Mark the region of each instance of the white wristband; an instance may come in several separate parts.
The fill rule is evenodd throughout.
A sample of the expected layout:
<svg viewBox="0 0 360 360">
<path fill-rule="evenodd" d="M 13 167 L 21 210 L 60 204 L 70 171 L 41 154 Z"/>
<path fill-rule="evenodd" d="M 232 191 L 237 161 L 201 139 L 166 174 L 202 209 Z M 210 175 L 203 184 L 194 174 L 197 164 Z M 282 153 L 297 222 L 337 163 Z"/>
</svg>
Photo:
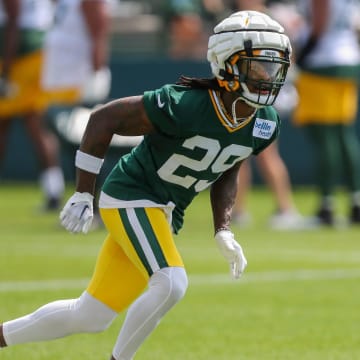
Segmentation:
<svg viewBox="0 0 360 360">
<path fill-rule="evenodd" d="M 104 160 L 86 153 L 82 152 L 81 150 L 77 150 L 75 160 L 75 166 L 78 168 L 94 174 L 99 174 L 100 171 L 103 164 Z"/>
</svg>

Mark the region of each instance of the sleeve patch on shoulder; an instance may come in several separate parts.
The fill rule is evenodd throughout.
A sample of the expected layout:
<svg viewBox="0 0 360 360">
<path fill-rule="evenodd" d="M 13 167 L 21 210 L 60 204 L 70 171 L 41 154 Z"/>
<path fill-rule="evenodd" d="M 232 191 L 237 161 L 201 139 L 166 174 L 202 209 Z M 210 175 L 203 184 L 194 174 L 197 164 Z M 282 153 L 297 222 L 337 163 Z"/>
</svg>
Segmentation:
<svg viewBox="0 0 360 360">
<path fill-rule="evenodd" d="M 256 118 L 255 123 L 253 129 L 253 136 L 256 137 L 264 139 L 270 139 L 272 136 L 276 128 L 276 122 L 267 120 L 266 119 Z"/>
</svg>

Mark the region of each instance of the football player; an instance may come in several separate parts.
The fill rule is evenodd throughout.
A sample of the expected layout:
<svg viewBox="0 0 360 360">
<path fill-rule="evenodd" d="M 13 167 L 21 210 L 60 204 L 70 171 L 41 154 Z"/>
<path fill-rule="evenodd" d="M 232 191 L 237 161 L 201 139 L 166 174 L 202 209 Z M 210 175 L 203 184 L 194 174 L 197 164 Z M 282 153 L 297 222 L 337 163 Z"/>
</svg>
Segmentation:
<svg viewBox="0 0 360 360">
<path fill-rule="evenodd" d="M 218 24 L 209 40 L 208 57 L 214 77 L 210 79 L 182 77 L 178 84 L 167 85 L 139 96 L 122 98 L 101 106 L 92 113 L 75 160 L 77 179 L 76 191 L 66 204 L 60 215 L 62 224 L 67 230 L 75 233 L 88 231 L 93 215 L 93 196 L 96 177 L 101 168 L 106 151 L 114 133 L 129 136 L 144 135 L 144 139 L 129 155 L 122 156 L 104 183 L 99 203 L 108 234 L 99 255 L 93 276 L 86 290 L 76 299 L 56 301 L 43 306 L 31 314 L 3 323 L 0 329 L 0 345 L 4 347 L 27 342 L 49 340 L 80 332 L 95 332 L 105 330 L 120 312 L 128 308 L 127 315 L 112 352 L 111 360 L 132 360 L 138 348 L 157 326 L 165 314 L 184 296 L 188 283 L 184 265 L 173 236 L 179 232 L 183 224 L 184 211 L 198 193 L 210 187 L 215 239 L 221 253 L 229 263 L 231 277 L 238 279 L 248 264 L 241 247 L 234 237 L 229 225 L 237 187 L 237 173 L 242 160 L 263 150 L 278 137 L 280 123 L 276 111 L 271 107 L 284 83 L 290 62 L 291 45 L 281 26 L 265 14 L 252 11 L 236 12 Z"/>
<path fill-rule="evenodd" d="M 53 22 L 53 5 L 51 0 L 0 0 L 0 145 L 0 162 L 4 159 L 12 123 L 15 118 L 20 118 L 33 147 L 41 170 L 40 181 L 45 200 L 44 210 L 53 210 L 57 208 L 63 195 L 64 189 L 64 179 L 58 156 L 58 139 L 44 125 L 41 113 L 44 111 L 43 103 L 38 102 L 44 95 L 41 85 L 42 70 L 44 61 L 44 39 Z"/>
</svg>

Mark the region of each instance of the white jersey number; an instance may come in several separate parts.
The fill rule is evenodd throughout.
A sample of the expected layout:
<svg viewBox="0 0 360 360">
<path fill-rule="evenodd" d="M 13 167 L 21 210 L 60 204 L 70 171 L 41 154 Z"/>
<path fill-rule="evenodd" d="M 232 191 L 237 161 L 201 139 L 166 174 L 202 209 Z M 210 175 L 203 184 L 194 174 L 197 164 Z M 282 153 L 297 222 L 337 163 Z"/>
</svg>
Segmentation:
<svg viewBox="0 0 360 360">
<path fill-rule="evenodd" d="M 175 174 L 176 170 L 181 167 L 187 168 L 197 172 L 205 171 L 209 169 L 213 174 L 220 174 L 233 166 L 237 162 L 248 157 L 253 152 L 251 148 L 240 145 L 232 144 L 222 149 L 218 140 L 204 137 L 197 135 L 189 139 L 185 140 L 182 146 L 193 151 L 196 148 L 204 149 L 206 152 L 202 158 L 203 159 L 198 160 L 179 154 L 173 154 L 162 166 L 158 171 L 159 177 L 165 181 L 185 187 L 187 189 L 194 185 L 195 187 L 195 191 L 200 192 L 209 186 L 212 183 L 203 179 L 196 178 L 190 175 L 180 176 Z M 231 162 L 228 161 L 232 158 Z"/>
</svg>

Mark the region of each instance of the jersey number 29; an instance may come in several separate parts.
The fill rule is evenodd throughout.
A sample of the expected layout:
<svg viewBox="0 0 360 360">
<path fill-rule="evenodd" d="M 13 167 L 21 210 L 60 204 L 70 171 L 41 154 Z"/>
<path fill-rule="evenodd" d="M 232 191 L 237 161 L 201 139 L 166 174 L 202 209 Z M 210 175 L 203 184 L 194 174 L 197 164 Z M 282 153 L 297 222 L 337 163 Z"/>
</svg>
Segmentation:
<svg viewBox="0 0 360 360">
<path fill-rule="evenodd" d="M 209 186 L 214 180 L 210 181 L 196 178 L 190 175 L 181 176 L 174 174 L 179 167 L 184 167 L 199 172 L 209 170 L 214 174 L 221 174 L 231 167 L 237 162 L 248 157 L 252 151 L 250 147 L 234 144 L 229 145 L 222 149 L 218 140 L 197 135 L 184 141 L 182 146 L 193 151 L 196 147 L 206 150 L 205 154 L 199 161 L 180 154 L 173 154 L 161 167 L 158 171 L 160 178 L 168 182 L 182 186 L 189 189 L 193 184 L 196 192 L 200 192 Z M 230 158 L 233 161 L 229 162 Z"/>
</svg>

